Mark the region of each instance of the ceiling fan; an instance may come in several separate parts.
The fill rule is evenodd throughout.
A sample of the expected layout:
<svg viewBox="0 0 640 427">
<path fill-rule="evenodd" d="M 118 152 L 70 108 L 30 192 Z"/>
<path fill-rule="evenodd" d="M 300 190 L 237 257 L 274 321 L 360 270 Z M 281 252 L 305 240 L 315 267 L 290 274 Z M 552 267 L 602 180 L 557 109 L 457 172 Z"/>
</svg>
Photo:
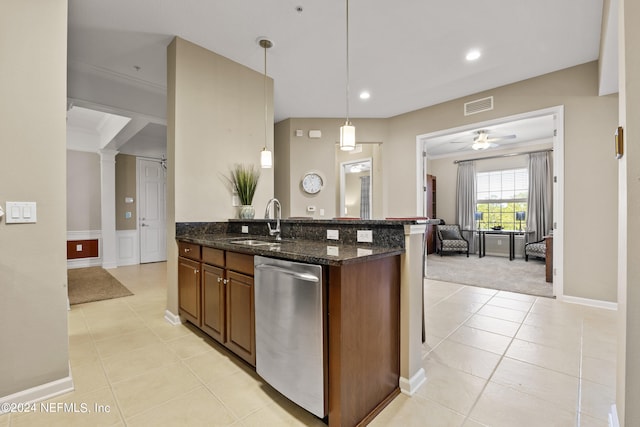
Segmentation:
<svg viewBox="0 0 640 427">
<path fill-rule="evenodd" d="M 495 142 L 503 140 L 516 138 L 515 134 L 510 135 L 498 136 L 490 136 L 490 130 L 483 129 L 472 132 L 475 134 L 471 148 L 475 150 L 484 150 L 490 148 L 494 148 L 498 146 Z M 453 143 L 468 143 L 468 141 L 450 141 Z"/>
</svg>

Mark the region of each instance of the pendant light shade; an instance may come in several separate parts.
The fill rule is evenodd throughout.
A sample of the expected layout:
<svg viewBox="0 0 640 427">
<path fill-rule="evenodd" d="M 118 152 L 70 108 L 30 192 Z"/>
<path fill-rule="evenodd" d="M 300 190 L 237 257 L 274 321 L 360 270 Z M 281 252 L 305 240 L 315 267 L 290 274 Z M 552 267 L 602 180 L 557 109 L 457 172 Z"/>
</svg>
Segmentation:
<svg viewBox="0 0 640 427">
<path fill-rule="evenodd" d="M 264 127 L 265 131 L 264 138 L 264 147 L 261 153 L 260 161 L 261 165 L 261 168 L 273 168 L 273 159 L 272 152 L 267 149 L 268 136 L 267 125 L 268 114 L 267 93 L 267 49 L 272 47 L 274 43 L 270 40 L 265 38 L 259 38 L 258 43 L 264 50 L 264 76 L 263 80 L 264 94 Z"/>
<path fill-rule="evenodd" d="M 340 129 L 340 149 L 344 151 L 350 151 L 355 149 L 355 127 L 348 120 Z"/>
<path fill-rule="evenodd" d="M 261 167 L 264 168 L 272 168 L 273 165 L 272 152 L 266 149 L 266 147 L 262 150 L 261 155 Z"/>
<path fill-rule="evenodd" d="M 350 151 L 355 149 L 356 142 L 355 133 L 355 128 L 349 120 L 349 42 L 349 0 L 346 0 L 346 117 L 345 124 L 340 129 L 340 149 L 344 151 Z"/>
</svg>

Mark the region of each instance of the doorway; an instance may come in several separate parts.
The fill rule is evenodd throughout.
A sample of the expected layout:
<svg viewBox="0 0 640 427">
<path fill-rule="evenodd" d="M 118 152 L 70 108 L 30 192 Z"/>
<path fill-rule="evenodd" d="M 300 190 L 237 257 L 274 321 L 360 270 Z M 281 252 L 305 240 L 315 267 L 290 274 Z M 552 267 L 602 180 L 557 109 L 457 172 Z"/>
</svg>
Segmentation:
<svg viewBox="0 0 640 427">
<path fill-rule="evenodd" d="M 517 139 L 507 132 L 500 133 L 516 123 L 524 125 L 544 121 L 548 124 L 549 144 L 553 150 L 553 246 L 553 296 L 563 296 L 563 202 L 564 152 L 563 105 L 550 108 L 478 123 L 417 136 L 417 154 L 423 161 L 417 177 L 420 186 L 426 190 L 425 176 L 430 175 L 437 176 L 439 183 L 449 183 L 443 187 L 439 184 L 439 188 L 449 188 L 446 192 L 438 191 L 438 217 L 447 219 L 447 223 L 455 223 L 455 186 L 456 174 L 452 160 L 460 160 L 493 156 L 498 157 L 507 156 L 534 151 L 538 148 L 540 141 L 524 139 L 520 144 L 510 146 L 502 141 Z M 496 131 L 495 141 L 502 146 L 479 150 L 472 147 L 482 133 L 487 130 L 491 132 Z M 428 198 L 425 190 L 420 194 L 418 202 L 426 215 Z M 493 143 L 494 136 L 489 133 L 489 142 Z M 446 168 L 441 166 L 447 164 Z"/>
<path fill-rule="evenodd" d="M 138 158 L 137 163 L 138 189 L 138 215 L 140 259 L 140 263 L 146 263 L 166 261 L 166 168 L 163 160 Z"/>
</svg>

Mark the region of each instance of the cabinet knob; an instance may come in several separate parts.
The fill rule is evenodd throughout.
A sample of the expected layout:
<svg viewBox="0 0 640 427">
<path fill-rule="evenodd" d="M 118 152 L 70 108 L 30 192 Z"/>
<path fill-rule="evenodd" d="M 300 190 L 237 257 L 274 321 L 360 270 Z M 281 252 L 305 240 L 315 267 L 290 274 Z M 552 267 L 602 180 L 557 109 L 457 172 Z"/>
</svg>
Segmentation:
<svg viewBox="0 0 640 427">
<path fill-rule="evenodd" d="M 217 281 L 219 284 L 222 280 L 222 278 L 218 277 L 217 280 Z"/>
<path fill-rule="evenodd" d="M 224 283 L 226 285 L 228 282 L 227 278 L 226 280 L 225 278 L 223 281 L 223 285 Z"/>
<path fill-rule="evenodd" d="M 189 253 L 191 250 L 191 248 L 185 248 L 184 251 L 185 253 Z"/>
<path fill-rule="evenodd" d="M 194 274 L 198 274 L 199 272 L 198 268 L 197 270 L 196 268 L 194 271 Z"/>
</svg>

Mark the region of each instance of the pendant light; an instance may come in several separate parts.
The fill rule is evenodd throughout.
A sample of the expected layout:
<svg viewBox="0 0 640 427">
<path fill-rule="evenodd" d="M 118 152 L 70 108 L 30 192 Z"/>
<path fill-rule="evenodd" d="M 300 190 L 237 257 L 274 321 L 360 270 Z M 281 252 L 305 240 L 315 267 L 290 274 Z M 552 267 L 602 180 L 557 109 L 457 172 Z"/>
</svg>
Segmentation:
<svg viewBox="0 0 640 427">
<path fill-rule="evenodd" d="M 349 120 L 349 0 L 346 0 L 346 117 L 345 124 L 340 129 L 340 149 L 344 151 L 350 151 L 355 149 L 355 128 Z"/>
<path fill-rule="evenodd" d="M 264 50 L 264 75 L 263 79 L 264 99 L 264 147 L 261 153 L 260 162 L 262 168 L 272 168 L 273 162 L 272 152 L 267 149 L 268 136 L 267 125 L 268 114 L 267 95 L 267 50 L 273 46 L 273 42 L 271 40 L 264 38 L 259 38 L 258 43 Z"/>
</svg>

